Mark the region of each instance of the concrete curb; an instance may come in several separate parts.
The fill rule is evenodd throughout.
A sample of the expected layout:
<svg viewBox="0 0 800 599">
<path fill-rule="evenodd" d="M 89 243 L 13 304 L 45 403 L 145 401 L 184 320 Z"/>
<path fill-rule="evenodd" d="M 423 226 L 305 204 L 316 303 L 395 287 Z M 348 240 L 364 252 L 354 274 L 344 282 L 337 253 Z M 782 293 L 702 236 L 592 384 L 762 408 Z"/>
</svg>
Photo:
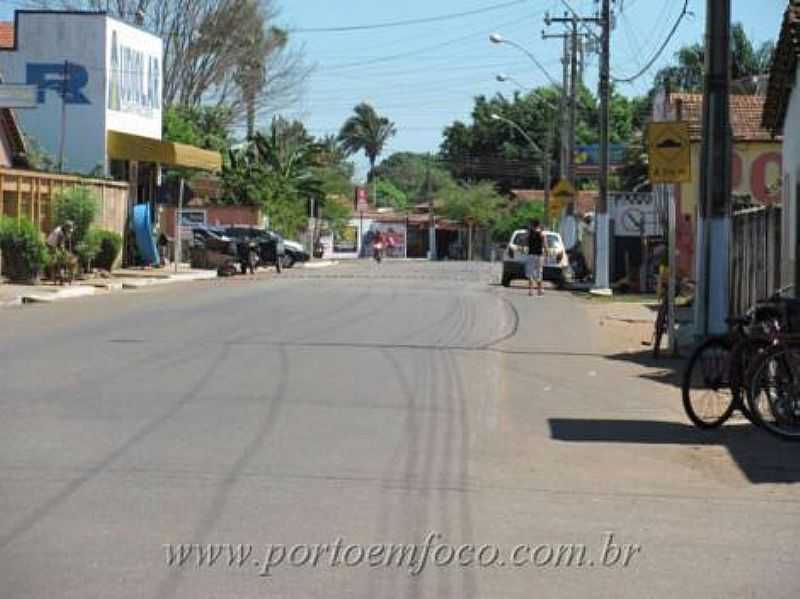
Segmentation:
<svg viewBox="0 0 800 599">
<path fill-rule="evenodd" d="M 132 280 L 115 280 L 87 282 L 72 287 L 60 289 L 52 292 L 24 293 L 10 300 L 0 302 L 0 307 L 8 307 L 31 303 L 51 303 L 64 300 L 91 296 L 125 290 L 133 290 L 158 285 L 216 279 L 218 274 L 214 271 L 203 272 L 181 273 L 139 278 L 135 275 Z"/>
<path fill-rule="evenodd" d="M 64 289 L 51 293 L 28 294 L 20 296 L 20 302 L 24 304 L 27 303 L 49 303 L 69 299 L 91 296 L 95 295 L 98 290 L 94 287 L 83 286 L 79 287 Z"/>
<path fill-rule="evenodd" d="M 340 264 L 338 261 L 320 260 L 321 261 L 303 263 L 303 269 L 318 269 L 330 267 Z"/>
</svg>

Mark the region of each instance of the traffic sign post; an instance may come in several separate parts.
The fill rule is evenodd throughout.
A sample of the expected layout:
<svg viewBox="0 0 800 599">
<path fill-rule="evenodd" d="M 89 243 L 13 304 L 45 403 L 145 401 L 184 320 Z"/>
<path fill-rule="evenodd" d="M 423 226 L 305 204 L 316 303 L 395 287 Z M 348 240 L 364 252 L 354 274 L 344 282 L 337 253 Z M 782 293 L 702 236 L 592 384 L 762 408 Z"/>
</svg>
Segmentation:
<svg viewBox="0 0 800 599">
<path fill-rule="evenodd" d="M 684 122 L 662 122 L 648 124 L 648 142 L 649 176 L 651 183 L 686 183 L 691 181 L 691 150 L 688 124 Z"/>
</svg>

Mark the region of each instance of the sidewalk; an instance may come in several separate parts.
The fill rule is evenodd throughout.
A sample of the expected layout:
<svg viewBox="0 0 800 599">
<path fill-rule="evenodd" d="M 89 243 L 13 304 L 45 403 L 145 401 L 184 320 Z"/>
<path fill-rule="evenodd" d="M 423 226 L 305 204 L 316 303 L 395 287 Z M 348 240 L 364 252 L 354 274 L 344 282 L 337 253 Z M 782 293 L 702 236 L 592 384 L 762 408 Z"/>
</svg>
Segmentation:
<svg viewBox="0 0 800 599">
<path fill-rule="evenodd" d="M 37 285 L 26 285 L 0 282 L 0 307 L 18 305 L 26 303 L 44 303 L 127 290 L 133 290 L 150 286 L 213 279 L 217 277 L 217 271 L 183 269 L 177 273 L 159 269 L 120 269 L 105 277 L 96 276 L 86 280 L 76 281 L 71 285 L 60 286 L 49 282 L 44 282 Z"/>
</svg>

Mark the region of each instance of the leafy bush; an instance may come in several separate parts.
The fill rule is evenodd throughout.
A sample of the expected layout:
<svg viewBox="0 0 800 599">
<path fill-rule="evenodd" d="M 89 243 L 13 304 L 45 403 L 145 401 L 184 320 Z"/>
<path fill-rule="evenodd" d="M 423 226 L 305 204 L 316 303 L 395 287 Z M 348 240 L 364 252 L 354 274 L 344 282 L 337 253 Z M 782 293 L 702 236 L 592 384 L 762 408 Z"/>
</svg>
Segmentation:
<svg viewBox="0 0 800 599">
<path fill-rule="evenodd" d="M 101 230 L 91 227 L 82 240 L 75 244 L 75 253 L 79 258 L 82 269 L 87 272 L 91 269 L 92 263 L 100 251 L 102 240 L 100 235 Z"/>
<path fill-rule="evenodd" d="M 54 213 L 55 226 L 63 225 L 67 221 L 72 221 L 74 225 L 73 241 L 77 250 L 78 244 L 84 240 L 97 213 L 99 206 L 99 201 L 95 193 L 85 187 L 76 187 L 61 191 L 55 196 Z"/>
<path fill-rule="evenodd" d="M 0 217 L 0 249 L 2 253 L 3 273 L 12 280 L 29 282 L 38 279 L 48 262 L 48 253 L 46 244 L 38 228 L 27 219 L 23 218 L 18 222 L 15 218 L 5 217 Z"/>
<path fill-rule="evenodd" d="M 116 232 L 98 229 L 96 230 L 100 243 L 99 253 L 95 256 L 95 266 L 108 271 L 112 270 L 121 251 L 123 243 L 123 237 Z"/>
</svg>

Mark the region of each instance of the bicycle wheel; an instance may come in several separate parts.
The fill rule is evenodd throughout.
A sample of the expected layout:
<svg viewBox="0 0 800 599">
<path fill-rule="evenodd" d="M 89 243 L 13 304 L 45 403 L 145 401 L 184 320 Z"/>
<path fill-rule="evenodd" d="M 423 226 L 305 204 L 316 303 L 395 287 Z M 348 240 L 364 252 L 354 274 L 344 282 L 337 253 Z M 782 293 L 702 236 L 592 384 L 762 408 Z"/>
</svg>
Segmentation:
<svg viewBox="0 0 800 599">
<path fill-rule="evenodd" d="M 703 342 L 693 353 L 688 362 L 683 374 L 682 388 L 683 404 L 686 413 L 693 424 L 702 429 L 711 429 L 719 427 L 730 417 L 735 407 L 735 398 L 731 385 L 731 361 L 732 349 L 730 340 L 726 337 L 712 337 Z"/>
<path fill-rule="evenodd" d="M 771 345 L 767 339 L 756 339 L 744 337 L 734 344 L 732 350 L 730 375 L 732 392 L 734 399 L 734 409 L 738 409 L 747 419 L 756 424 L 751 413 L 746 400 L 752 367 L 758 359 Z"/>
<path fill-rule="evenodd" d="M 775 348 L 762 354 L 753 366 L 751 371 L 747 402 L 754 422 L 775 436 L 792 441 L 800 441 L 800 348 L 779 345 Z"/>
</svg>

